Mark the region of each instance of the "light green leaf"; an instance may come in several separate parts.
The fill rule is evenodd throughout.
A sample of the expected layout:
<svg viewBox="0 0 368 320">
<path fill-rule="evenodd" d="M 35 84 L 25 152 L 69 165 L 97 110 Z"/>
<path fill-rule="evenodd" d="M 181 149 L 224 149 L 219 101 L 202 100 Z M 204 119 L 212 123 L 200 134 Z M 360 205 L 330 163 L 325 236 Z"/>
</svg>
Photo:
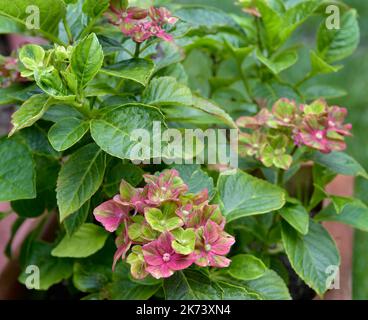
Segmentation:
<svg viewBox="0 0 368 320">
<path fill-rule="evenodd" d="M 143 94 L 143 99 L 144 103 L 158 106 L 171 105 L 192 105 L 193 101 L 191 92 L 189 88 L 177 82 L 175 78 L 171 77 L 163 77 L 159 78 L 156 78 L 151 81 L 145 90 Z"/>
<path fill-rule="evenodd" d="M 123 159 L 136 159 L 144 160 L 149 159 L 153 156 L 152 142 L 162 138 L 154 129 L 154 122 L 160 122 L 159 126 L 164 125 L 164 120 L 162 114 L 156 109 L 152 107 L 140 104 L 129 104 L 117 107 L 102 113 L 100 118 L 91 120 L 91 134 L 96 143 L 106 152 L 111 155 Z M 133 134 L 136 129 L 146 129 L 150 134 L 147 142 L 145 138 L 142 142 L 135 141 Z M 140 149 L 144 149 L 148 153 L 138 154 Z"/>
<path fill-rule="evenodd" d="M 310 52 L 310 56 L 312 71 L 310 72 L 314 75 L 319 74 L 326 74 L 333 73 L 337 72 L 342 69 L 343 66 L 333 66 L 329 64 L 320 57 L 317 53 L 312 50 Z"/>
<path fill-rule="evenodd" d="M 89 121 L 84 121 L 80 119 L 76 118 L 65 118 L 53 125 L 50 129 L 48 135 L 49 140 L 54 149 L 58 151 L 62 151 L 66 150 L 75 144 L 86 134 L 89 129 Z"/>
<path fill-rule="evenodd" d="M 43 66 L 43 62 L 45 57 L 45 53 L 44 49 L 40 46 L 32 44 L 27 44 L 20 49 L 19 54 L 19 58 L 20 60 L 26 68 L 33 71 L 34 70 L 38 68 Z"/>
<path fill-rule="evenodd" d="M 282 239 L 286 253 L 293 268 L 300 277 L 312 288 L 320 295 L 323 295 L 327 290 L 330 284 L 328 283 L 331 278 L 331 271 L 329 268 L 334 267 L 338 268 L 340 264 L 340 259 L 338 251 L 334 242 L 323 226 L 312 221 L 311 220 L 308 234 L 304 236 L 299 233 L 288 224 L 285 222 L 282 223 Z"/>
<path fill-rule="evenodd" d="M 35 288 L 38 290 L 47 290 L 53 285 L 59 283 L 63 280 L 68 278 L 72 275 L 73 271 L 73 263 L 71 259 L 66 259 L 58 258 L 51 256 L 52 245 L 44 242 L 33 242 L 28 252 L 25 262 L 25 266 L 36 265 L 39 269 L 40 277 L 39 288 Z M 26 284 L 26 282 L 30 275 L 26 270 L 23 270 L 18 279 L 22 284 Z"/>
<path fill-rule="evenodd" d="M 53 100 L 44 94 L 39 94 L 33 96 L 25 102 L 22 105 L 12 116 L 12 121 L 13 127 L 9 135 L 10 136 L 14 134 L 15 132 L 24 128 L 32 126 L 36 122 L 42 117 L 49 107 L 52 101 Z"/>
<path fill-rule="evenodd" d="M 85 223 L 70 237 L 66 235 L 60 242 L 52 251 L 51 254 L 56 257 L 62 257 L 83 258 L 87 257 L 95 253 L 101 249 L 104 245 L 109 233 L 105 231 L 102 227 L 89 223 Z"/>
<path fill-rule="evenodd" d="M 86 0 L 83 5 L 83 12 L 84 12 L 89 16 L 93 18 L 97 17 L 99 16 L 109 8 L 109 5 L 110 1 L 108 0 L 98 0 L 100 1 L 92 0 Z"/>
<path fill-rule="evenodd" d="M 329 85 L 321 84 L 319 85 L 314 85 L 304 88 L 303 86 L 302 90 L 303 96 L 304 96 L 309 100 L 313 100 L 321 98 L 319 97 L 323 97 L 326 99 L 330 99 L 339 98 L 347 95 L 347 92 L 343 89 L 336 87 L 331 86 Z"/>
<path fill-rule="evenodd" d="M 103 51 L 101 46 L 96 35 L 92 33 L 77 44 L 73 50 L 71 60 L 71 67 L 76 76 L 81 87 L 84 88 L 95 76 L 99 71 L 103 63 L 104 57 Z"/>
<path fill-rule="evenodd" d="M 354 159 L 345 153 L 341 152 L 332 152 L 328 154 L 324 154 L 317 152 L 315 152 L 312 157 L 312 160 L 321 165 L 327 168 L 333 172 L 339 174 L 350 176 L 361 176 L 368 179 L 368 174 L 362 166 Z"/>
<path fill-rule="evenodd" d="M 246 254 L 239 254 L 231 258 L 232 262 L 229 268 L 229 273 L 233 278 L 246 281 L 251 280 L 257 279 L 264 275 L 267 269 L 263 262 L 259 259 L 252 255 Z"/>
<path fill-rule="evenodd" d="M 35 165 L 29 149 L 24 145 L 13 140 L 4 138 L 0 140 L 0 202 L 10 201 L 22 199 L 32 199 L 36 197 L 36 188 L 35 179 L 36 175 L 35 170 Z"/>
<path fill-rule="evenodd" d="M 279 210 L 279 214 L 294 228 L 299 232 L 304 235 L 308 234 L 309 224 L 309 215 L 305 208 L 300 204 L 294 204 L 288 203 L 288 204 L 283 207 L 283 208 Z"/>
<path fill-rule="evenodd" d="M 340 29 L 328 29 L 326 25 L 325 21 L 322 22 L 317 36 L 317 44 L 319 56 L 328 63 L 329 63 L 341 60 L 351 55 L 355 51 L 358 46 L 360 39 L 359 25 L 357 19 L 357 13 L 355 9 L 350 9 L 341 15 Z"/>
<path fill-rule="evenodd" d="M 141 59 L 132 59 L 130 60 L 126 60 L 113 65 L 110 65 L 102 69 L 101 72 L 112 76 L 134 81 L 139 83 L 145 86 L 147 85 L 149 80 L 153 73 L 155 68 L 154 64 L 151 60 Z"/>
<path fill-rule="evenodd" d="M 102 183 L 105 169 L 105 156 L 102 150 L 98 148 L 95 144 L 90 144 L 83 147 L 74 153 L 61 168 L 57 183 L 57 199 L 60 215 L 60 221 L 62 221 L 68 216 L 81 208 L 83 204 L 89 200 L 98 189 Z"/>
<path fill-rule="evenodd" d="M 263 180 L 259 179 L 241 171 L 228 171 L 221 174 L 219 178 L 217 187 L 218 191 L 217 199 L 220 205 L 222 213 L 226 218 L 228 222 L 246 216 L 262 214 L 277 210 L 283 207 L 285 203 L 285 194 L 282 189 Z"/>
<path fill-rule="evenodd" d="M 56 99 L 61 100 L 73 100 L 75 97 L 68 89 L 61 78 L 57 70 L 53 69 L 52 71 L 46 70 L 37 69 L 34 73 L 35 80 L 39 88 L 40 88 L 46 93 Z"/>
<path fill-rule="evenodd" d="M 215 191 L 214 188 L 214 183 L 212 177 L 209 177 L 207 173 L 201 169 L 201 165 L 191 165 L 174 165 L 173 168 L 177 170 L 180 176 L 184 182 L 189 188 L 188 193 L 198 193 L 206 189 L 207 189 L 210 197 L 212 197 Z"/>
<path fill-rule="evenodd" d="M 27 26 L 27 22 L 30 22 L 33 27 L 38 20 L 39 22 L 39 26 L 38 30 L 45 36 L 52 40 L 56 40 L 55 36 L 58 31 L 58 26 L 60 21 L 65 14 L 65 3 L 61 0 L 15 0 L 10 2 L 7 0 L 0 0 L 0 15 L 3 15 L 20 24 Z M 32 14 L 35 15 L 35 8 L 37 8 L 39 13 L 39 20 L 35 18 L 32 19 Z"/>
<path fill-rule="evenodd" d="M 350 199 L 350 201 L 347 201 L 339 214 L 336 209 L 332 204 L 325 208 L 313 218 L 318 222 L 323 221 L 332 221 L 339 222 L 350 225 L 357 229 L 368 232 L 368 207 L 364 203 L 357 199 Z"/>
<path fill-rule="evenodd" d="M 277 74 L 289 68 L 297 62 L 298 58 L 298 56 L 296 50 L 288 50 L 281 53 L 269 59 L 264 56 L 263 55 L 259 49 L 257 49 L 256 52 L 256 56 L 259 61 L 272 71 L 272 73 Z"/>
</svg>

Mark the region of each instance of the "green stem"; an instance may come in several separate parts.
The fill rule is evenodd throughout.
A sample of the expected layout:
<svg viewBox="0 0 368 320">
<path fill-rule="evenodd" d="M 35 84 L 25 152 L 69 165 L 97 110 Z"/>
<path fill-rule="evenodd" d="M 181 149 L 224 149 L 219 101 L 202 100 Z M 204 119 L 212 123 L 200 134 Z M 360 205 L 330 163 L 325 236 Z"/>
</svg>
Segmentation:
<svg viewBox="0 0 368 320">
<path fill-rule="evenodd" d="M 141 43 L 137 42 L 136 41 L 136 46 L 134 56 L 132 57 L 136 58 L 134 59 L 139 58 Z"/>
<path fill-rule="evenodd" d="M 69 44 L 72 44 L 74 40 L 73 41 L 73 36 L 71 32 L 71 30 L 67 21 L 65 17 L 63 19 L 63 24 L 68 37 Z"/>
</svg>

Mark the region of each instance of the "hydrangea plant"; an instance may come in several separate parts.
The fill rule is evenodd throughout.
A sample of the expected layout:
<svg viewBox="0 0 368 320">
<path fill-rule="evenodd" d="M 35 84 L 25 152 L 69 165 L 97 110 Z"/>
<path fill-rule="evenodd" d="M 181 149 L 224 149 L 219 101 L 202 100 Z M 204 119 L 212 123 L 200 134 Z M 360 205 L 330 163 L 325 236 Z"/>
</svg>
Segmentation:
<svg viewBox="0 0 368 320">
<path fill-rule="evenodd" d="M 27 219 L 37 217 L 36 226 L 27 237 L 21 249 L 19 282 L 27 284 L 27 266 L 36 265 L 40 271 L 39 283 L 32 288 L 46 294 L 66 286 L 69 296 L 91 299 L 298 299 L 324 295 L 329 288 L 332 268 L 338 269 L 340 262 L 339 252 L 322 222 L 337 221 L 368 232 L 368 208 L 360 199 L 341 197 L 327 192 L 325 187 L 337 174 L 368 177 L 367 173 L 345 150 L 353 128 L 346 122 L 347 110 L 336 106 L 343 91 L 323 82 L 323 75 L 337 73 L 343 66 L 336 63 L 353 54 L 359 42 L 359 31 L 356 11 L 341 2 L 334 2 L 342 16 L 340 29 L 327 29 L 325 9 L 330 1 L 306 0 L 294 1 L 238 0 L 236 14 L 198 5 L 183 5 L 170 1 L 100 0 L 0 0 L 0 32 L 37 35 L 47 41 L 45 45 L 25 44 L 11 57 L 0 58 L 0 106 L 15 105 L 9 136 L 0 138 L 0 202 L 9 202 L 17 217 L 6 251 L 10 257 L 12 239 Z M 187 129 L 232 129 L 239 137 L 238 143 L 232 145 L 225 133 L 225 150 L 237 149 L 239 157 L 237 169 L 222 163 L 196 162 L 200 157 L 196 154 L 176 164 L 177 154 L 156 155 L 154 145 L 161 141 L 166 151 L 170 141 L 164 142 L 157 130 L 177 129 L 181 132 Z M 317 44 L 308 50 L 297 45 L 296 29 L 301 32 L 312 16 L 321 22 L 315 37 Z M 151 139 L 145 145 L 148 152 L 133 156 L 133 151 L 140 145 L 134 135 L 138 129 L 145 129 Z M 26 10 L 29 5 L 38 6 L 40 19 L 30 20 Z M 215 150 L 206 141 L 203 145 L 205 151 Z M 50 229 L 52 219 L 58 219 L 57 227 Z M 46 227 L 49 237 L 44 237 Z"/>
</svg>

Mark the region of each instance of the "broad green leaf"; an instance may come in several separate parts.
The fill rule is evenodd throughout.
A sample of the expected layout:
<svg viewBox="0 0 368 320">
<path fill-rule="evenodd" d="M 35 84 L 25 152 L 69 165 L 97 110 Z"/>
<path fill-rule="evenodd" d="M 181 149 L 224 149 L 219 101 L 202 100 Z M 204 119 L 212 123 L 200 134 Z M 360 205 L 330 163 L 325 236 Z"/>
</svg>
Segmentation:
<svg viewBox="0 0 368 320">
<path fill-rule="evenodd" d="M 149 106 L 138 104 L 129 104 L 117 107 L 102 113 L 100 118 L 91 120 L 91 134 L 96 143 L 106 152 L 111 155 L 123 159 L 133 159 L 146 160 L 151 158 L 153 154 L 152 141 L 162 140 L 154 128 L 154 122 L 159 122 L 158 126 L 165 126 L 162 114 L 156 109 Z M 134 135 L 140 133 L 136 130 L 143 129 L 150 134 L 148 138 L 138 143 L 138 138 Z M 143 149 L 148 152 L 139 153 Z"/>
<path fill-rule="evenodd" d="M 7 34 L 16 33 L 20 33 L 23 31 L 21 26 L 13 20 L 4 16 L 0 16 L 0 34 Z"/>
<path fill-rule="evenodd" d="M 339 222 L 350 225 L 357 229 L 368 232 L 368 207 L 364 203 L 357 199 L 352 199 L 343 206 L 341 211 L 339 214 L 332 204 L 325 208 L 313 218 L 318 222 L 323 221 L 332 221 Z"/>
<path fill-rule="evenodd" d="M 58 39 L 54 36 L 58 33 L 58 27 L 60 20 L 65 16 L 65 3 L 61 0 L 15 0 L 10 2 L 7 0 L 0 0 L 0 15 L 3 15 L 20 24 L 24 25 L 25 27 L 30 26 L 38 31 L 51 40 L 55 41 Z M 40 16 L 36 16 L 38 12 Z M 36 25 L 38 21 L 39 26 Z"/>
<path fill-rule="evenodd" d="M 10 136 L 14 134 L 15 132 L 24 128 L 32 126 L 36 122 L 42 117 L 49 107 L 51 103 L 51 98 L 44 94 L 41 94 L 33 96 L 25 102 L 22 105 L 12 116 L 12 121 L 13 127 L 9 135 Z"/>
<path fill-rule="evenodd" d="M 296 273 L 313 289 L 320 295 L 323 295 L 327 290 L 330 284 L 328 280 L 331 280 L 331 272 L 330 268 L 338 268 L 340 264 L 340 259 L 338 251 L 334 242 L 323 226 L 312 221 L 311 220 L 308 234 L 304 236 L 299 233 L 291 227 L 288 223 L 284 222 L 282 224 L 282 238 L 285 250 L 292 266 Z"/>
<path fill-rule="evenodd" d="M 107 66 L 100 71 L 111 76 L 112 76 L 134 81 L 146 86 L 148 82 L 154 71 L 154 64 L 151 60 L 141 59 L 130 59 L 132 60 L 127 60 L 120 62 L 116 64 Z"/>
<path fill-rule="evenodd" d="M 59 100 L 72 100 L 76 97 L 70 92 L 61 78 L 58 71 L 55 69 L 51 70 L 53 71 L 37 69 L 34 73 L 35 80 L 39 88 L 52 97 Z"/>
<path fill-rule="evenodd" d="M 368 232 L 356 231 L 355 233 L 354 242 L 352 279 L 353 281 L 352 285 L 353 293 L 353 300 L 368 300 L 368 280 L 367 273 L 368 257 L 366 253 L 368 245 Z"/>
<path fill-rule="evenodd" d="M 173 168 L 177 170 L 180 176 L 184 182 L 189 188 L 188 193 L 198 193 L 206 189 L 208 190 L 209 197 L 212 197 L 215 191 L 214 188 L 214 183 L 212 177 L 209 177 L 207 173 L 201 169 L 201 165 L 191 165 L 174 165 Z"/>
<path fill-rule="evenodd" d="M 239 254 L 231 258 L 232 262 L 229 268 L 229 273 L 233 278 L 241 280 L 252 280 L 260 278 L 265 273 L 267 269 L 263 262 L 259 259 L 252 255 L 246 254 Z"/>
<path fill-rule="evenodd" d="M 288 204 L 283 207 L 283 208 L 279 210 L 279 214 L 294 228 L 299 232 L 304 235 L 308 234 L 309 224 L 309 215 L 305 208 L 300 204 L 294 204 L 288 203 Z"/>
<path fill-rule="evenodd" d="M 259 179 L 241 171 L 228 171 L 220 175 L 217 186 L 218 190 L 217 200 L 220 205 L 222 213 L 226 218 L 228 222 L 246 216 L 262 214 L 277 210 L 283 207 L 285 203 L 285 194 L 282 189 L 263 180 Z"/>
<path fill-rule="evenodd" d="M 77 262 L 74 264 L 73 273 L 73 283 L 75 287 L 79 290 L 83 292 L 87 292 L 91 293 L 93 292 L 97 292 L 103 289 L 107 284 L 111 282 L 111 274 L 112 276 L 111 266 L 105 265 L 101 265 L 97 264 L 92 261 L 80 262 L 82 263 Z"/>
<path fill-rule="evenodd" d="M 30 274 L 28 267 L 32 265 L 38 267 L 39 271 L 39 288 L 34 288 L 37 290 L 47 290 L 53 285 L 59 283 L 63 280 L 68 278 L 72 275 L 73 271 L 73 263 L 71 259 L 59 258 L 51 256 L 52 245 L 44 242 L 33 242 L 28 252 L 25 263 L 25 270 L 23 270 L 18 279 L 22 284 L 26 284 L 27 278 L 28 280 L 31 274 L 37 275 L 33 272 L 34 268 Z"/>
<path fill-rule="evenodd" d="M 326 74 L 338 72 L 342 67 L 343 66 L 333 66 L 329 64 L 325 61 L 315 52 L 311 50 L 310 52 L 311 68 L 312 66 L 311 74 L 315 75 L 318 74 Z"/>
<path fill-rule="evenodd" d="M 221 123 L 225 124 L 231 128 L 237 128 L 237 126 L 233 119 L 231 118 L 229 114 L 225 112 L 222 108 L 218 106 L 213 102 L 198 96 L 193 96 L 193 103 L 192 107 L 199 110 L 204 112 L 215 118 Z"/>
<path fill-rule="evenodd" d="M 81 208 L 72 214 L 67 217 L 64 221 L 64 226 L 68 236 L 72 236 L 86 221 L 89 214 L 90 206 L 90 201 L 87 201 Z"/>
<path fill-rule="evenodd" d="M 326 99 L 331 99 L 343 97 L 347 95 L 347 92 L 343 89 L 340 88 L 322 84 L 320 85 L 316 84 L 318 85 L 312 85 L 305 88 L 303 86 L 302 90 L 302 94 L 309 100 L 313 100 L 318 99 L 323 96 Z"/>
<path fill-rule="evenodd" d="M 19 54 L 19 58 L 20 60 L 26 68 L 33 71 L 34 70 L 38 68 L 43 66 L 43 62 L 45 57 L 45 53 L 44 49 L 40 46 L 32 44 L 27 44 L 20 49 Z"/>
<path fill-rule="evenodd" d="M 102 227 L 89 223 L 85 223 L 71 236 L 66 235 L 60 242 L 52 251 L 51 254 L 56 257 L 62 257 L 83 258 L 87 257 L 95 253 L 101 249 L 104 245 L 109 233 L 105 231 Z"/>
<path fill-rule="evenodd" d="M 273 74 L 278 74 L 294 65 L 297 61 L 298 60 L 298 56 L 296 50 L 288 50 L 281 53 L 271 58 L 267 58 L 263 55 L 259 49 L 257 50 L 256 51 L 256 55 L 257 59 L 269 69 L 270 69 Z"/>
<path fill-rule="evenodd" d="M 151 81 L 143 93 L 143 102 L 149 104 L 158 106 L 173 105 L 192 105 L 193 101 L 191 92 L 189 88 L 177 82 L 175 78 L 171 77 L 162 77 L 160 78 L 156 78 Z"/>
<path fill-rule="evenodd" d="M 341 152 L 332 152 L 328 154 L 323 154 L 316 151 L 312 156 L 312 160 L 321 165 L 327 168 L 333 172 L 339 174 L 350 176 L 361 176 L 368 179 L 368 174 L 362 166 L 354 159 L 345 153 Z"/>
<path fill-rule="evenodd" d="M 65 164 L 62 167 L 59 173 L 57 185 L 57 198 L 60 215 L 60 221 L 62 221 L 68 216 L 81 208 L 83 204 L 91 198 L 101 185 L 103 180 L 105 168 L 105 155 L 101 149 L 94 144 L 88 144 L 72 154 Z"/>
<path fill-rule="evenodd" d="M 322 22 L 317 35 L 317 44 L 319 56 L 328 63 L 329 63 L 341 60 L 351 55 L 355 51 L 358 46 L 360 39 L 359 25 L 357 19 L 357 12 L 353 8 L 343 13 L 341 17 L 340 28 L 336 29 L 328 29 L 326 25 L 325 21 Z"/>
<path fill-rule="evenodd" d="M 36 190 L 35 177 L 36 179 L 35 165 L 29 149 L 24 145 L 13 140 L 4 138 L 0 140 L 0 202 L 11 201 L 21 199 L 31 199 L 36 197 Z"/>
<path fill-rule="evenodd" d="M 110 1 L 108 0 L 101 0 L 97 1 L 93 0 L 86 0 L 83 5 L 83 11 L 89 16 L 93 18 L 97 17 L 99 16 L 109 8 L 109 5 Z"/>
<path fill-rule="evenodd" d="M 267 42 L 272 49 L 276 49 L 282 46 L 295 30 L 299 26 L 309 17 L 310 17 L 315 10 L 319 5 L 319 1 L 313 0 L 300 2 L 290 8 L 286 9 L 282 4 L 279 8 L 273 4 L 281 2 L 263 0 L 259 0 L 256 5 L 261 14 L 263 23 L 265 28 L 268 42 Z"/>
<path fill-rule="evenodd" d="M 58 151 L 62 151 L 66 150 L 75 144 L 86 134 L 89 129 L 89 122 L 76 118 L 65 118 L 53 125 L 50 129 L 48 135 L 49 140 L 54 149 Z"/>
<path fill-rule="evenodd" d="M 130 163 L 124 163 L 120 160 L 118 163 L 107 170 L 105 177 L 105 181 L 103 187 L 105 193 L 110 197 L 112 197 L 118 193 L 119 193 L 119 185 L 123 179 L 131 185 L 135 187 L 142 181 L 144 172 L 140 167 Z"/>
<path fill-rule="evenodd" d="M 77 44 L 73 50 L 71 60 L 71 67 L 75 75 L 76 75 L 81 88 L 84 88 L 95 76 L 99 71 L 103 63 L 104 57 L 103 51 L 101 46 L 96 35 L 92 33 Z"/>
</svg>

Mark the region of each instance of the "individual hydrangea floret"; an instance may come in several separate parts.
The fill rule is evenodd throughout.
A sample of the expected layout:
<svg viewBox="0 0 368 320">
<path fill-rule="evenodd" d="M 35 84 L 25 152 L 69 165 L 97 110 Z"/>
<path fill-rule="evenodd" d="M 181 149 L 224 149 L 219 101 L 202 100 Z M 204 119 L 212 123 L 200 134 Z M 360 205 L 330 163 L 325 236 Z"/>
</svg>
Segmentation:
<svg viewBox="0 0 368 320">
<path fill-rule="evenodd" d="M 347 114 L 347 109 L 336 106 L 329 107 L 325 101 L 321 99 L 315 101 L 308 105 L 302 105 L 298 106 L 295 101 L 282 98 L 275 103 L 270 111 L 264 108 L 258 114 L 253 117 L 242 117 L 237 120 L 238 126 L 247 130 L 240 133 L 239 140 L 239 153 L 243 156 L 250 156 L 254 157 L 260 161 L 267 167 L 273 166 L 286 170 L 292 165 L 292 153 L 295 147 L 305 146 L 319 151 L 323 153 L 329 153 L 333 151 L 342 151 L 346 149 L 345 137 L 351 135 L 352 124 L 346 124 L 345 121 Z"/>
<path fill-rule="evenodd" d="M 152 37 L 157 37 L 167 41 L 172 41 L 173 37 L 165 31 L 165 27 L 169 25 L 175 25 L 178 20 L 177 18 L 172 16 L 170 12 L 166 8 L 162 7 L 161 8 L 151 7 L 148 9 L 144 9 L 136 7 L 122 8 L 118 8 L 111 4 L 108 16 L 111 23 L 119 27 L 122 32 L 127 36 L 131 38 L 138 43 L 144 42 Z"/>
<path fill-rule="evenodd" d="M 175 272 L 190 267 L 193 263 L 203 267 L 209 266 L 221 268 L 229 266 L 230 260 L 226 257 L 235 241 L 234 237 L 224 231 L 225 220 L 218 206 L 209 204 L 208 191 L 204 190 L 195 194 L 188 192 L 188 187 L 181 178 L 176 170 L 170 169 L 156 175 L 143 175 L 146 185 L 142 188 L 135 188 L 126 181 L 121 182 L 119 194 L 98 206 L 94 211 L 95 218 L 110 232 L 117 232 L 116 244 L 117 250 L 114 257 L 113 268 L 120 259 L 125 259 L 130 264 L 132 276 L 137 279 L 142 279 L 149 275 L 158 278 L 168 278 Z"/>
<path fill-rule="evenodd" d="M 11 84 L 16 83 L 26 82 L 27 80 L 21 76 L 18 66 L 18 61 L 16 58 L 10 57 L 4 57 L 0 56 L 0 88 L 5 88 L 10 86 Z"/>
</svg>

